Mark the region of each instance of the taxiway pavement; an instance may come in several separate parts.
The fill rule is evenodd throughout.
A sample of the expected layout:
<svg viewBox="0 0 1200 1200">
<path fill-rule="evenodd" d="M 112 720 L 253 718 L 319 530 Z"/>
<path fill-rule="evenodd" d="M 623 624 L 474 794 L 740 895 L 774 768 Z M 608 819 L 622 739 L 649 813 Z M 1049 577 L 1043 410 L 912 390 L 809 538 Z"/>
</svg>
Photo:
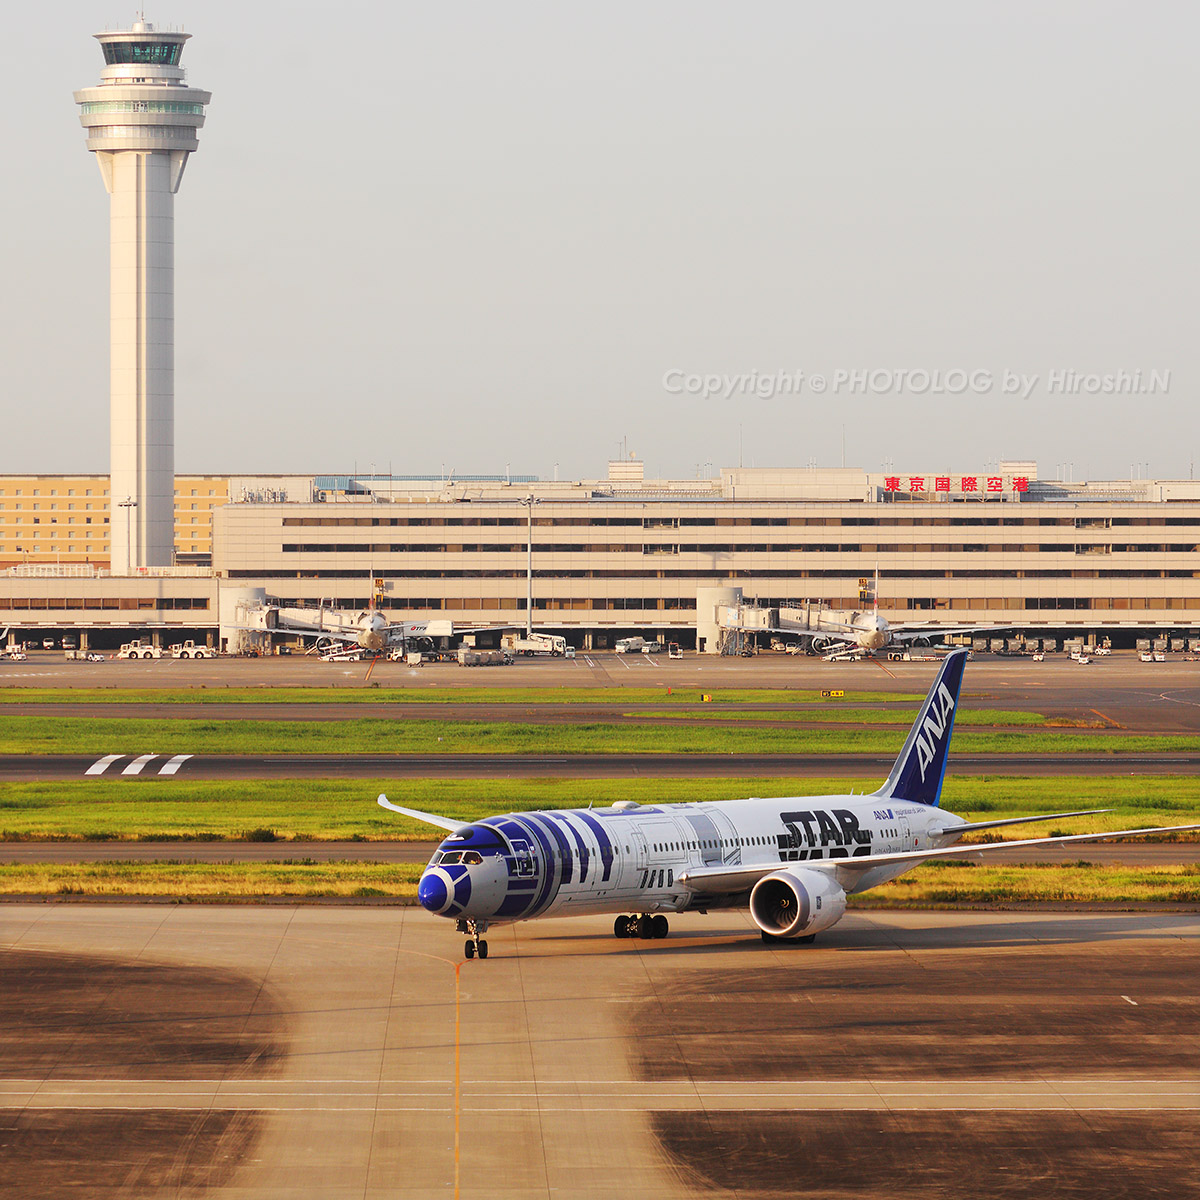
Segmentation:
<svg viewBox="0 0 1200 1200">
<path fill-rule="evenodd" d="M 808 948 L 765 947 L 743 913 L 677 917 L 665 942 L 616 941 L 608 919 L 556 920 L 493 930 L 489 960 L 463 962 L 452 925 L 414 909 L 0 905 L 0 1171 L 11 1195 L 162 1198 L 195 1192 L 217 1200 L 420 1200 L 437 1195 L 505 1200 L 769 1197 L 800 1192 L 838 1198 L 949 1195 L 1106 1197 L 1195 1193 L 1194 1146 L 1200 1127 L 1200 1042 L 1195 1038 L 1200 914 L 854 913 Z"/>
</svg>

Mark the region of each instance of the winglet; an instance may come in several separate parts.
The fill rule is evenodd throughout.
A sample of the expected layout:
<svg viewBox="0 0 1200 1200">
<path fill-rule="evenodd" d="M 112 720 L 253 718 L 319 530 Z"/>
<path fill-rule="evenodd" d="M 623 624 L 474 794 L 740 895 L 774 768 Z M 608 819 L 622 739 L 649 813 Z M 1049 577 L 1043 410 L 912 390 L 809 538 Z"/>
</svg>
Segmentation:
<svg viewBox="0 0 1200 1200">
<path fill-rule="evenodd" d="M 457 832 L 467 826 L 471 822 L 462 822 L 393 804 L 387 798 L 385 794 L 380 794 L 377 799 L 377 803 L 382 807 L 399 814 L 451 832 Z"/>
<path fill-rule="evenodd" d="M 949 654 L 943 662 L 886 782 L 874 795 L 933 806 L 938 806 L 963 673 L 968 651 L 962 648 Z"/>
</svg>

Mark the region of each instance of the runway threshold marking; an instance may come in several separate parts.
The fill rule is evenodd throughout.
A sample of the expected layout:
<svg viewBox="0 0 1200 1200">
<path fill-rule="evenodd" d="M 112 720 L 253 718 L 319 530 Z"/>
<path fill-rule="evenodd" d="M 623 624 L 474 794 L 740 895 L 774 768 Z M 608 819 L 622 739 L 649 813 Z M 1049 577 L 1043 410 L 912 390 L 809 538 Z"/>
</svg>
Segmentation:
<svg viewBox="0 0 1200 1200">
<path fill-rule="evenodd" d="M 185 761 L 193 757 L 191 754 L 181 754 L 175 756 L 162 766 L 158 773 L 160 776 L 176 774 Z"/>
<path fill-rule="evenodd" d="M 130 763 L 121 773 L 123 775 L 139 775 L 147 764 L 159 755 L 155 754 L 146 754 L 140 756 Z"/>
<path fill-rule="evenodd" d="M 85 775 L 94 776 L 103 774 L 114 762 L 124 757 L 124 755 L 116 754 L 110 754 L 99 759 L 88 768 L 84 773 Z"/>
</svg>

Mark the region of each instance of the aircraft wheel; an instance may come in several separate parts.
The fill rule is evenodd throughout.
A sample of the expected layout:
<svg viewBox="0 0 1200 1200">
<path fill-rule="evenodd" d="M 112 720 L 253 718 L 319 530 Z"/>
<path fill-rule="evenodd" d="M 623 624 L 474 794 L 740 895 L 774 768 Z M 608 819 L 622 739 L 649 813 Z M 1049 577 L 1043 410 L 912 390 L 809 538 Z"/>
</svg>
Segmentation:
<svg viewBox="0 0 1200 1200">
<path fill-rule="evenodd" d="M 642 915 L 637 919 L 637 936 L 641 939 L 647 940 L 653 938 L 655 934 L 653 927 L 653 918 L 648 915 Z"/>
<path fill-rule="evenodd" d="M 628 918 L 624 916 L 618 916 L 614 922 L 614 935 L 621 940 L 629 937 L 628 924 Z"/>
<path fill-rule="evenodd" d="M 652 928 L 654 937 L 660 939 L 668 937 L 669 925 L 667 918 L 661 914 L 652 917 Z"/>
<path fill-rule="evenodd" d="M 488 956 L 488 941 L 480 939 L 477 945 L 479 959 L 486 959 Z"/>
<path fill-rule="evenodd" d="M 464 954 L 466 959 L 474 959 L 476 947 L 474 940 L 470 939 L 467 939 L 464 946 Z"/>
</svg>

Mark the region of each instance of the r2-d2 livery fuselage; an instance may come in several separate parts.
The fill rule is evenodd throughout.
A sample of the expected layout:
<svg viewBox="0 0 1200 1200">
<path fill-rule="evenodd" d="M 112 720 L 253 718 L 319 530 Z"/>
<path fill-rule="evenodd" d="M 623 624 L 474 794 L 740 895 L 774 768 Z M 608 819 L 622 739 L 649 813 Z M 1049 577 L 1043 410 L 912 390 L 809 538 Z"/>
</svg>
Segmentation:
<svg viewBox="0 0 1200 1200">
<path fill-rule="evenodd" d="M 545 917 L 614 913 L 617 937 L 659 938 L 668 934 L 667 914 L 746 905 L 765 942 L 809 941 L 842 918 L 847 896 L 886 883 L 930 858 L 984 854 L 1002 844 L 958 846 L 963 832 L 1085 814 L 1079 812 L 971 823 L 938 808 L 967 650 L 947 655 L 885 784 L 870 795 L 746 799 L 647 806 L 621 801 L 611 807 L 512 813 L 466 824 L 378 799 L 384 807 L 450 831 L 420 878 L 418 900 L 431 914 L 454 919 L 466 938 L 466 957 L 487 957 L 485 934 L 490 926 Z M 1155 829 L 1021 841 L 1008 846 L 1097 840 Z"/>
</svg>

